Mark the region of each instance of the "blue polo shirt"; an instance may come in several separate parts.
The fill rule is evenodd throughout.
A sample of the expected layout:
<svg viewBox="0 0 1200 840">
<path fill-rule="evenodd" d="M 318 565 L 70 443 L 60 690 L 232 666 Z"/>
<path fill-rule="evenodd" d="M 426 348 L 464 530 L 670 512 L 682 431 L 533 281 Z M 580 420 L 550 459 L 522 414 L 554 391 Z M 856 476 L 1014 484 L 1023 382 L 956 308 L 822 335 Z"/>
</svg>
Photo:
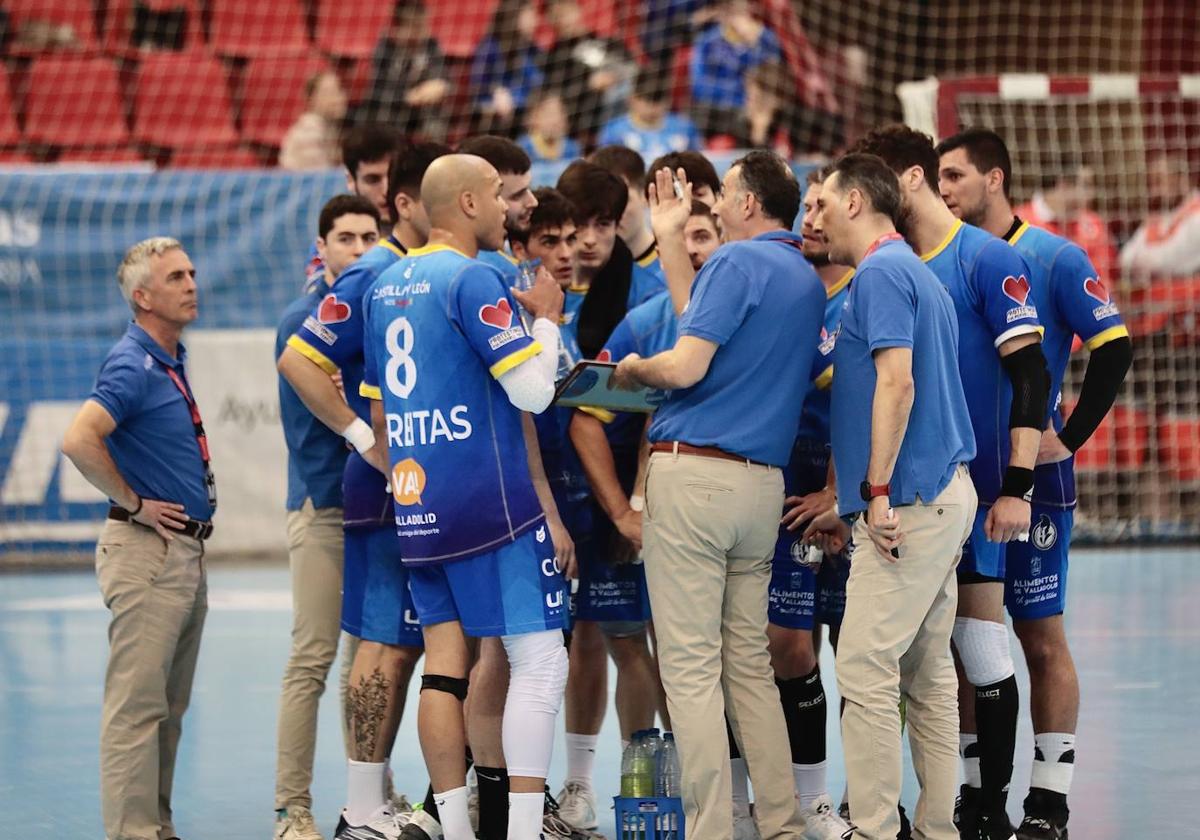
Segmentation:
<svg viewBox="0 0 1200 840">
<path fill-rule="evenodd" d="M 958 464 L 970 462 L 975 454 L 975 442 L 958 364 L 958 323 L 954 303 L 947 289 L 902 240 L 885 242 L 860 263 L 846 300 L 835 348 L 831 424 L 831 441 L 836 468 L 839 510 L 844 515 L 864 510 L 859 484 L 866 479 L 871 445 L 872 406 L 876 384 L 874 351 L 896 347 L 911 347 L 914 401 L 891 480 L 891 503 L 895 506 L 911 504 L 918 498 L 929 503 L 947 486 Z"/>
<path fill-rule="evenodd" d="M 143 498 L 180 503 L 190 519 L 211 521 L 213 511 L 208 502 L 204 468 L 187 401 L 165 370 L 172 368 L 190 390 L 185 373 L 186 349 L 179 344 L 177 358 L 173 358 L 141 327 L 131 322 L 125 334 L 105 359 L 90 398 L 102 406 L 116 423 L 116 428 L 106 440 L 108 450 L 122 476 L 134 491 Z"/>
<path fill-rule="evenodd" d="M 278 386 L 282 427 L 288 451 L 288 479 L 286 509 L 292 511 L 301 509 L 306 499 L 311 499 L 314 508 L 342 508 L 342 479 L 348 451 L 345 441 L 312 414 L 292 387 L 283 376 L 278 376 Z M 278 326 L 275 347 L 276 360 L 281 355 L 290 337 L 300 329 L 306 319 L 318 306 L 330 290 L 322 270 L 316 274 L 308 292 L 295 300 L 285 309 Z"/>
<path fill-rule="evenodd" d="M 705 264 L 694 280 L 691 297 L 679 323 L 679 336 L 694 336 L 719 345 L 705 376 L 693 387 L 671 391 L 656 412 L 649 433 L 650 441 L 678 441 L 697 446 L 712 446 L 754 461 L 782 467 L 788 463 L 810 379 L 824 314 L 825 288 L 800 251 L 800 236 L 781 230 L 721 246 Z"/>
<path fill-rule="evenodd" d="M 641 154 L 644 159 L 651 160 L 670 153 L 703 148 L 702 139 L 692 120 L 681 114 L 669 113 L 664 117 L 662 125 L 656 128 L 643 128 L 636 125 L 631 116 L 625 115 L 612 119 L 602 129 L 597 140 L 597 146 L 622 145 Z"/>
</svg>

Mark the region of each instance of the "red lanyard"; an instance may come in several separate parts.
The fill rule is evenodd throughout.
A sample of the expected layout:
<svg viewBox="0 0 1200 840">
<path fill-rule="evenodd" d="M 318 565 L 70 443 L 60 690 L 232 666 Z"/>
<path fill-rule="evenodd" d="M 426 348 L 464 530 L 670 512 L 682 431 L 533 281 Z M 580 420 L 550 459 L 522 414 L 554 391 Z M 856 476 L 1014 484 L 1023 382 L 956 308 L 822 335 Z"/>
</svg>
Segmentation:
<svg viewBox="0 0 1200 840">
<path fill-rule="evenodd" d="M 884 244 L 888 242 L 902 240 L 903 237 L 898 232 L 891 232 L 880 237 L 868 248 L 862 259 L 864 260 Z"/>
<path fill-rule="evenodd" d="M 163 366 L 167 374 L 184 398 L 189 410 L 193 424 L 195 436 L 197 441 L 204 466 L 208 470 L 210 459 L 206 434 L 202 422 L 201 416 L 197 404 L 184 381 L 174 369 L 164 364 Z"/>
</svg>

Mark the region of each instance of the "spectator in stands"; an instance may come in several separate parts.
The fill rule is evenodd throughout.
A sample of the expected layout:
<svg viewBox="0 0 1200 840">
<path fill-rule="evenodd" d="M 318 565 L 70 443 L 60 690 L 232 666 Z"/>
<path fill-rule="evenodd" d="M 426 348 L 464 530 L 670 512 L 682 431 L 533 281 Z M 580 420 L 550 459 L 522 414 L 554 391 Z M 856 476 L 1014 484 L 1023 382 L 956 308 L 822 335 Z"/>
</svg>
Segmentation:
<svg viewBox="0 0 1200 840">
<path fill-rule="evenodd" d="M 628 103 L 628 112 L 608 122 L 601 131 L 596 141 L 601 145 L 623 145 L 646 157 L 657 157 L 667 153 L 700 148 L 701 138 L 692 121 L 686 116 L 669 111 L 669 81 L 653 68 L 647 67 L 638 71 Z"/>
<path fill-rule="evenodd" d="M 715 168 L 709 159 L 699 152 L 693 151 L 684 152 L 670 153 L 654 160 L 648 169 L 643 184 L 643 191 L 648 194 L 650 185 L 655 182 L 656 173 L 663 168 L 669 169 L 673 174 L 679 169 L 684 169 L 686 180 L 691 186 L 693 199 L 712 207 L 722 187 Z"/>
<path fill-rule="evenodd" d="M 444 137 L 447 128 L 441 106 L 450 91 L 443 54 L 430 33 L 425 5 L 421 0 L 399 0 L 394 10 L 391 29 L 380 40 L 371 58 L 371 87 L 363 103 L 359 120 L 386 122 L 402 133 L 436 139 Z"/>
<path fill-rule="evenodd" d="M 1116 250 L 1104 219 L 1089 208 L 1095 196 L 1095 172 L 1075 156 L 1065 155 L 1054 159 L 1043 170 L 1042 188 L 1035 192 L 1031 200 L 1016 210 L 1018 216 L 1034 225 L 1071 240 L 1084 249 L 1101 278 L 1111 278 L 1116 267 Z"/>
<path fill-rule="evenodd" d="M 342 163 L 338 136 L 341 123 L 347 112 L 347 96 L 336 73 L 329 71 L 320 71 L 307 80 L 305 87 L 307 106 L 306 110 L 289 129 L 282 142 L 279 160 L 280 168 L 296 171 L 319 170 L 335 167 Z"/>
<path fill-rule="evenodd" d="M 626 96 L 634 70 L 633 59 L 620 41 L 599 35 L 588 29 L 578 0 L 547 0 L 546 14 L 555 36 L 554 44 L 541 61 L 546 85 L 560 91 L 568 112 L 573 118 L 572 134 L 579 137 L 593 136 L 615 112 Z"/>
<path fill-rule="evenodd" d="M 1120 265 L 1123 277 L 1129 282 L 1150 278 L 1200 274 L 1200 191 L 1191 183 L 1186 155 L 1164 153 L 1153 156 L 1148 162 L 1148 195 L 1151 213 L 1120 252 Z"/>
<path fill-rule="evenodd" d="M 747 71 L 767 61 L 783 59 L 779 38 L 753 15 L 749 0 L 718 0 L 716 22 L 699 37 L 693 49 L 690 67 L 690 75 L 693 117 L 702 132 L 706 135 L 722 133 L 727 126 L 735 122 L 745 104 L 744 77 Z"/>
<path fill-rule="evenodd" d="M 544 89 L 530 96 L 528 103 L 528 131 L 518 139 L 517 143 L 529 156 L 533 163 L 549 163 L 572 160 L 579 157 L 581 152 L 578 142 L 568 136 L 569 126 L 568 115 L 561 95 L 556 90 Z"/>
<path fill-rule="evenodd" d="M 716 9 L 705 0 L 644 0 L 640 38 L 648 66 L 661 73 L 665 78 L 670 76 L 676 52 L 690 46 L 696 33 L 715 19 Z"/>
<path fill-rule="evenodd" d="M 136 2 L 130 10 L 130 45 L 138 49 L 153 50 L 183 50 L 186 41 L 188 28 L 188 8 L 182 5 L 166 8 L 157 8 L 143 2 Z"/>
<path fill-rule="evenodd" d="M 533 38 L 539 21 L 536 7 L 522 0 L 501 0 L 494 13 L 488 34 L 479 45 L 470 70 L 470 85 L 475 105 L 484 124 L 483 130 L 493 133 L 501 132 L 519 124 L 530 95 L 541 86 L 543 77 L 539 65 L 540 51 Z"/>
</svg>

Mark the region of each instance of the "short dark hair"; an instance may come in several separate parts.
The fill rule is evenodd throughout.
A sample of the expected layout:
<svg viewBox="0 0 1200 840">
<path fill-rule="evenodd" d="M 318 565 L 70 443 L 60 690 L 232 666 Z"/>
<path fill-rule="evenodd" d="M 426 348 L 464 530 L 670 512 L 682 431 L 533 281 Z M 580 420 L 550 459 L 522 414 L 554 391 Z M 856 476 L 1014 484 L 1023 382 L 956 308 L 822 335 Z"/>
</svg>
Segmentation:
<svg viewBox="0 0 1200 840">
<path fill-rule="evenodd" d="M 864 153 L 851 153 L 833 163 L 832 173 L 838 175 L 838 188 L 844 193 L 855 187 L 867 197 L 875 211 L 886 216 L 895 224 L 901 214 L 901 203 L 898 181 L 892 168 L 885 160 L 875 155 Z"/>
<path fill-rule="evenodd" d="M 640 185 L 645 178 L 646 170 L 644 159 L 637 151 L 623 145 L 608 145 L 600 148 L 591 153 L 586 160 L 620 177 L 630 186 Z"/>
<path fill-rule="evenodd" d="M 1071 182 L 1077 180 L 1080 170 L 1087 167 L 1087 163 L 1079 154 L 1069 151 L 1048 151 L 1040 153 L 1040 176 L 1039 183 L 1041 189 L 1050 189 L 1063 182 Z"/>
<path fill-rule="evenodd" d="M 707 185 L 715 195 L 721 191 L 721 181 L 712 163 L 701 152 L 690 150 L 676 152 L 672 152 L 655 159 L 648 169 L 644 181 L 644 187 L 647 192 L 650 184 L 654 182 L 655 174 L 665 166 L 673 173 L 682 167 L 689 183 L 694 186 Z"/>
<path fill-rule="evenodd" d="M 443 144 L 430 141 L 416 141 L 405 145 L 396 152 L 389 167 L 387 191 L 387 202 L 390 212 L 394 214 L 395 198 L 402 192 L 415 199 L 419 198 L 421 183 L 426 170 L 433 160 L 451 153 L 450 148 Z"/>
<path fill-rule="evenodd" d="M 559 178 L 555 188 L 575 207 L 577 223 L 585 224 L 594 218 L 616 222 L 621 219 L 628 201 L 628 187 L 622 179 L 608 170 L 589 161 L 577 160 L 569 165 Z"/>
<path fill-rule="evenodd" d="M 787 228 L 791 228 L 801 205 L 800 188 L 790 166 L 779 154 L 769 150 L 754 150 L 732 163 L 731 168 L 738 167 L 740 185 L 748 192 L 755 196 L 762 208 L 764 215 L 778 221 Z"/>
<path fill-rule="evenodd" d="M 968 159 L 976 169 L 985 174 L 993 169 L 1000 169 L 1003 176 L 1003 193 L 1006 198 L 1010 196 L 1010 186 L 1012 178 L 1012 166 L 1010 154 L 1004 141 L 997 132 L 984 128 L 970 128 L 943 140 L 936 148 L 939 157 L 957 149 L 963 149 Z"/>
<path fill-rule="evenodd" d="M 512 174 L 521 175 L 530 170 L 532 163 L 527 153 L 510 139 L 495 135 L 476 135 L 465 139 L 459 144 L 458 153 L 474 155 L 482 158 L 492 165 L 500 175 Z"/>
<path fill-rule="evenodd" d="M 785 65 L 776 60 L 770 60 L 762 63 L 748 70 L 745 75 L 744 84 L 753 84 L 772 96 L 785 97 L 797 88 L 791 74 Z"/>
<path fill-rule="evenodd" d="M 834 170 L 834 163 L 828 163 L 823 165 L 814 167 L 808 170 L 806 177 L 806 183 L 810 185 L 821 184 L 825 181 Z"/>
<path fill-rule="evenodd" d="M 400 0 L 394 4 L 392 19 L 392 23 L 395 24 L 409 20 L 426 14 L 426 5 L 420 0 Z"/>
<path fill-rule="evenodd" d="M 689 216 L 692 217 L 700 216 L 714 219 L 712 207 L 699 200 L 693 200 L 691 206 Z"/>
<path fill-rule="evenodd" d="M 577 211 L 574 206 L 561 192 L 551 187 L 540 187 L 532 192 L 538 203 L 531 213 L 529 227 L 524 231 L 510 231 L 509 236 L 510 240 L 527 243 L 536 232 L 551 228 L 560 228 L 568 222 L 574 223 Z"/>
<path fill-rule="evenodd" d="M 930 136 L 900 123 L 896 123 L 872 129 L 852 147 L 851 152 L 875 155 L 883 160 L 897 176 L 915 165 L 921 169 L 927 185 L 935 194 L 939 194 L 938 179 L 939 155 Z"/>
<path fill-rule="evenodd" d="M 342 137 L 342 157 L 344 165 L 352 179 L 357 178 L 359 166 L 363 163 L 377 161 L 391 158 L 402 141 L 400 133 L 388 125 L 380 123 L 367 123 L 350 128 Z"/>
<path fill-rule="evenodd" d="M 669 76 L 663 73 L 659 67 L 653 64 L 639 69 L 635 77 L 632 92 L 634 96 L 651 102 L 662 103 L 669 99 Z"/>
<path fill-rule="evenodd" d="M 376 226 L 380 221 L 381 217 L 377 207 L 369 200 L 359 195 L 353 194 L 339 194 L 330 199 L 322 208 L 318 222 L 318 234 L 323 240 L 342 216 L 355 214 L 369 216 L 375 220 Z"/>
</svg>

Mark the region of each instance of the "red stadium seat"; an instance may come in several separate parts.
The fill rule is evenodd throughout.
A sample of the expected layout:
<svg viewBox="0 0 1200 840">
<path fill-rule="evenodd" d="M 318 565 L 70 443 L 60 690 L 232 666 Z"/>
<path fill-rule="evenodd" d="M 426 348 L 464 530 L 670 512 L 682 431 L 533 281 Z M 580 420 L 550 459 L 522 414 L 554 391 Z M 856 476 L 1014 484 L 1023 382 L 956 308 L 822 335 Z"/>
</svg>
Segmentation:
<svg viewBox="0 0 1200 840">
<path fill-rule="evenodd" d="M 234 147 L 222 149 L 185 149 L 175 152 L 170 161 L 171 166 L 177 168 L 206 169 L 237 169 L 260 168 L 263 164 L 256 155 L 246 149 Z"/>
<path fill-rule="evenodd" d="M 279 146 L 287 130 L 306 107 L 305 87 L 307 80 L 319 72 L 331 69 L 325 60 L 315 55 L 253 59 L 248 64 L 242 81 L 239 113 L 242 138 L 247 141 L 272 146 Z"/>
<path fill-rule="evenodd" d="M 57 157 L 55 162 L 60 163 L 134 164 L 142 164 L 151 163 L 134 148 L 102 148 L 100 149 L 74 150 L 65 151 Z"/>
<path fill-rule="evenodd" d="M 36 58 L 31 65 L 26 101 L 25 138 L 29 143 L 67 147 L 109 147 L 127 144 L 130 140 L 116 65 L 106 58 L 51 54 Z"/>
<path fill-rule="evenodd" d="M 1135 469 L 1145 466 L 1149 459 L 1151 420 L 1147 411 L 1124 405 L 1115 405 L 1111 413 L 1115 451 L 1115 462 L 1118 469 Z"/>
<path fill-rule="evenodd" d="M 135 117 L 134 134 L 137 140 L 150 145 L 175 148 L 231 147 L 237 142 L 225 71 L 220 62 L 214 58 L 194 53 L 152 53 L 145 57 L 138 70 L 134 94 Z"/>
<path fill-rule="evenodd" d="M 32 165 L 36 162 L 25 153 L 11 150 L 0 150 L 0 168 L 14 166 Z"/>
<path fill-rule="evenodd" d="M 19 33 L 31 24 L 41 23 L 69 27 L 74 36 L 69 50 L 99 51 L 94 4 L 89 0 L 4 0 L 3 7 L 9 16 L 9 23 L 13 33 Z M 18 55 L 30 55 L 44 51 L 21 45 L 18 40 L 9 46 L 9 52 Z"/>
<path fill-rule="evenodd" d="M 21 132 L 16 119 L 16 111 L 13 98 L 11 93 L 9 76 L 6 69 L 0 64 L 0 147 L 14 146 L 21 142 Z"/>
<path fill-rule="evenodd" d="M 299 0 L 210 0 L 209 44 L 218 54 L 234 57 L 249 57 L 269 55 L 291 54 L 311 48 L 303 5 Z M 356 6 L 343 4 L 343 13 L 357 18 Z"/>
<path fill-rule="evenodd" d="M 1193 483 L 1200 481 L 1200 416 L 1166 416 L 1159 420 L 1157 435 L 1160 462 L 1174 481 Z"/>
<path fill-rule="evenodd" d="M 106 7 L 103 37 L 103 48 L 107 54 L 122 56 L 134 56 L 139 52 L 131 43 L 135 0 L 109 0 Z M 200 4 L 198 0 L 137 0 L 141 5 L 153 10 L 172 11 L 181 7 L 187 15 L 183 40 L 183 50 L 201 49 L 204 43 Z"/>
<path fill-rule="evenodd" d="M 437 3 L 427 0 L 429 27 L 444 53 L 449 57 L 470 58 L 487 32 L 499 0 L 470 0 L 464 3 Z M 594 26 L 592 19 L 584 15 L 590 26 Z"/>
<path fill-rule="evenodd" d="M 1113 414 L 1110 414 L 1103 420 L 1090 438 L 1075 454 L 1075 469 L 1081 472 L 1094 472 L 1111 470 L 1115 463 Z M 1062 407 L 1064 418 L 1069 417 L 1075 402 L 1064 403 Z"/>
<path fill-rule="evenodd" d="M 345 0 L 317 0 L 316 11 L 315 43 L 322 52 L 341 57 L 360 59 L 369 57 L 383 34 L 390 26 L 392 14 L 392 3 L 368 3 L 354 7 L 352 13 L 348 13 Z"/>
</svg>

